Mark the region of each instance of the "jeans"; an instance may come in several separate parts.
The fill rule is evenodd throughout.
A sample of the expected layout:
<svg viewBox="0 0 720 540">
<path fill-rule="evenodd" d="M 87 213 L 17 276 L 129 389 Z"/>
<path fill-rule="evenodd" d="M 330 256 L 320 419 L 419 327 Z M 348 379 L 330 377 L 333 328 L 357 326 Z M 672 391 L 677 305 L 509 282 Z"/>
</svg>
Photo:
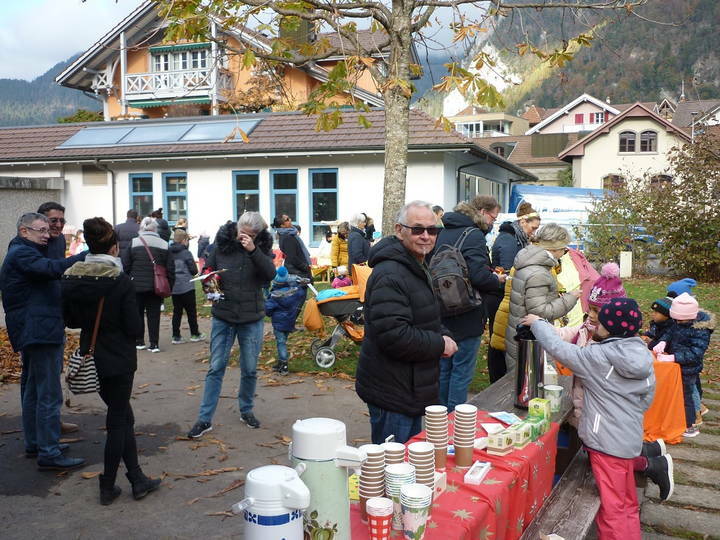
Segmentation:
<svg viewBox="0 0 720 540">
<path fill-rule="evenodd" d="M 415 435 L 422 431 L 422 416 L 412 417 L 399 413 L 385 410 L 370 404 L 367 404 L 370 416 L 371 430 L 371 436 L 373 444 L 380 444 L 384 442 L 388 436 L 393 435 L 395 442 L 405 443 Z"/>
<path fill-rule="evenodd" d="M 38 450 L 38 457 L 43 460 L 56 458 L 62 454 L 59 447 L 60 429 L 60 409 L 62 405 L 62 389 L 60 380 L 63 360 L 63 345 L 31 345 L 22 350 L 21 398 L 22 402 L 22 419 L 26 450 Z"/>
<path fill-rule="evenodd" d="M 137 302 L 141 321 L 142 332 L 143 338 L 139 339 L 141 344 L 144 337 L 145 329 L 145 313 L 147 313 L 147 320 L 149 340 L 150 345 L 157 345 L 159 341 L 160 309 L 162 299 L 151 291 L 146 292 L 136 293 Z"/>
<path fill-rule="evenodd" d="M 448 412 L 452 412 L 456 405 L 465 403 L 467 399 L 467 391 L 474 375 L 478 351 L 480 346 L 481 336 L 476 336 L 457 341 L 458 350 L 454 355 L 448 358 L 440 358 L 439 388 L 440 402 L 448 407 Z"/>
<path fill-rule="evenodd" d="M 100 397 L 107 404 L 106 425 L 106 442 L 104 452 L 104 476 L 109 479 L 115 479 L 121 458 L 129 472 L 139 468 L 136 441 L 134 431 L 134 417 L 130 402 L 133 382 L 133 374 L 128 374 L 104 378 L 100 378 Z"/>
<path fill-rule="evenodd" d="M 172 334 L 174 338 L 181 338 L 181 333 L 180 328 L 183 312 L 185 310 L 189 324 L 191 336 L 198 336 L 200 333 L 198 328 L 195 289 L 182 294 L 172 295 L 173 308 L 172 325 Z"/>
<path fill-rule="evenodd" d="M 278 355 L 278 362 L 281 364 L 288 364 L 288 359 L 287 340 L 290 333 L 291 332 L 287 332 L 274 329 L 274 334 L 276 339 Z"/>
<path fill-rule="evenodd" d="M 697 409 L 696 408 L 694 398 L 694 393 L 697 392 L 696 379 L 700 376 L 696 375 L 688 376 L 682 375 L 683 387 L 683 393 L 686 422 L 686 427 L 688 428 L 692 427 L 695 422 Z"/>
<path fill-rule="evenodd" d="M 238 401 L 240 412 L 244 414 L 252 411 L 257 378 L 257 361 L 262 346 L 263 336 L 263 319 L 247 323 L 229 323 L 214 317 L 212 321 L 210 352 L 210 365 L 206 376 L 204 392 L 199 414 L 198 421 L 211 423 L 215 412 L 222 387 L 222 383 L 232 346 L 236 338 L 240 348 L 240 355 L 239 362 L 241 373 Z"/>
</svg>

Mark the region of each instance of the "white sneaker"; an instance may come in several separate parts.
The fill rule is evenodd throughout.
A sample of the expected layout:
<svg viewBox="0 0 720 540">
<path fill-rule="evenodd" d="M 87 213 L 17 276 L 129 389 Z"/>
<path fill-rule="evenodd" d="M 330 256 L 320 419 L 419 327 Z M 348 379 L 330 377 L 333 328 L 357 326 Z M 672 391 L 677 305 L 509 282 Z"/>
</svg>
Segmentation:
<svg viewBox="0 0 720 540">
<path fill-rule="evenodd" d="M 687 438 L 691 438 L 696 437 L 700 433 L 699 429 L 695 426 L 690 426 L 692 427 L 687 428 L 683 434 L 683 437 Z"/>
<path fill-rule="evenodd" d="M 206 339 L 206 335 L 203 333 L 202 333 L 195 335 L 191 335 L 190 340 L 192 342 L 196 342 L 205 341 Z"/>
<path fill-rule="evenodd" d="M 187 343 L 187 341 L 181 337 L 179 338 L 172 338 L 171 343 L 171 344 L 175 345 L 176 344 L 182 344 Z"/>
<path fill-rule="evenodd" d="M 143 350 L 147 349 L 147 345 L 143 344 L 136 345 L 136 349 L 139 350 Z"/>
<path fill-rule="evenodd" d="M 158 346 L 156 345 L 151 345 L 148 349 L 149 352 L 153 353 L 157 353 L 161 352 Z"/>
</svg>

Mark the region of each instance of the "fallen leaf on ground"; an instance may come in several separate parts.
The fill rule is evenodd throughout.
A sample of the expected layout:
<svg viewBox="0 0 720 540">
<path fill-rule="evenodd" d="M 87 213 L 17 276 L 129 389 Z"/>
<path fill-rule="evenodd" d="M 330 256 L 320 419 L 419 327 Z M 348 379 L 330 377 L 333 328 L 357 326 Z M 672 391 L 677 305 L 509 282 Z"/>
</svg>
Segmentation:
<svg viewBox="0 0 720 540">
<path fill-rule="evenodd" d="M 235 517 L 235 513 L 234 515 L 231 511 L 222 511 L 220 512 L 211 512 L 205 513 L 205 515 L 210 516 L 234 517 Z"/>
<path fill-rule="evenodd" d="M 228 455 L 226 454 L 222 455 L 218 458 L 218 460 L 219 462 L 223 462 L 227 460 L 228 459 Z"/>
<path fill-rule="evenodd" d="M 182 441 L 182 440 L 187 441 L 192 440 L 188 437 L 186 436 L 177 436 L 176 435 L 175 440 Z"/>
<path fill-rule="evenodd" d="M 82 472 L 80 476 L 84 479 L 91 479 L 96 477 L 100 475 L 102 471 L 95 471 L 91 472 Z"/>
<path fill-rule="evenodd" d="M 197 497 L 191 500 L 186 503 L 187 505 L 191 505 L 197 502 L 201 499 L 201 497 Z"/>
<path fill-rule="evenodd" d="M 80 442 L 86 440 L 83 438 L 60 438 L 58 443 L 75 443 Z"/>
<path fill-rule="evenodd" d="M 65 470 L 66 471 L 62 471 L 56 474 L 56 477 L 60 478 L 63 477 L 67 476 L 67 475 L 69 471 Z"/>
<path fill-rule="evenodd" d="M 315 393 L 311 394 L 311 396 L 324 396 L 329 394 L 326 393 Z"/>
<path fill-rule="evenodd" d="M 267 448 L 271 448 L 274 449 L 277 444 L 280 444 L 280 441 L 274 441 L 276 442 L 266 443 L 256 443 L 256 446 Z"/>
<path fill-rule="evenodd" d="M 168 476 L 180 478 L 192 478 L 212 476 L 218 475 L 223 473 L 239 471 L 243 469 L 242 467 L 225 467 L 227 468 L 214 469 L 210 469 L 202 471 L 198 473 L 190 473 L 186 474 L 180 473 L 172 473 L 168 472 L 167 475 Z"/>
<path fill-rule="evenodd" d="M 2 431 L 1 430 L 0 435 L 6 435 L 11 434 L 20 433 L 23 431 L 19 429 L 15 429 L 17 430 L 12 430 Z"/>
<path fill-rule="evenodd" d="M 145 383 L 138 386 L 138 389 L 143 389 L 148 387 L 149 385 L 150 387 L 150 383 Z"/>
<path fill-rule="evenodd" d="M 290 400 L 297 399 L 299 399 L 303 396 L 297 395 L 290 395 L 292 396 L 287 396 L 282 399 Z"/>
<path fill-rule="evenodd" d="M 186 387 L 185 390 L 192 391 L 197 389 L 201 387 L 201 385 L 197 384 L 199 385 L 194 385 Z"/>
</svg>

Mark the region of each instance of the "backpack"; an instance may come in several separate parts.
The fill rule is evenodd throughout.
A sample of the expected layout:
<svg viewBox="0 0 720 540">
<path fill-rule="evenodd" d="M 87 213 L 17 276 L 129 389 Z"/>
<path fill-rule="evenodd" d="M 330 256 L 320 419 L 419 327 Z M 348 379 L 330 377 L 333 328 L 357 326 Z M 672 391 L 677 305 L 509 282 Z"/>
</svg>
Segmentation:
<svg viewBox="0 0 720 540">
<path fill-rule="evenodd" d="M 461 250 L 465 240 L 476 228 L 468 226 L 453 245 L 447 244 L 442 245 L 431 258 L 428 268 L 436 297 L 439 301 L 443 317 L 459 315 L 474 309 L 482 305 L 482 301 L 469 280 L 467 264 Z"/>
</svg>

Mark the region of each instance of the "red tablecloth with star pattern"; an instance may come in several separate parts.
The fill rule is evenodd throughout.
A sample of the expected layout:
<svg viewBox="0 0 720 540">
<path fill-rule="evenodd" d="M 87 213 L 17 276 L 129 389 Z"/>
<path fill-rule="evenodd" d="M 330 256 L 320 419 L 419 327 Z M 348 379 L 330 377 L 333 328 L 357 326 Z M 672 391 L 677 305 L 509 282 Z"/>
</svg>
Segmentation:
<svg viewBox="0 0 720 540">
<path fill-rule="evenodd" d="M 475 449 L 473 459 L 492 463 L 492 468 L 479 486 L 463 483 L 466 470 L 455 467 L 453 455 L 447 458 L 447 490 L 434 501 L 424 540 L 503 540 L 513 540 L 520 537 L 525 528 L 536 515 L 552 489 L 557 449 L 558 424 L 553 423 L 547 433 L 524 448 L 516 450 L 505 456 L 494 456 Z M 360 520 L 359 504 L 352 504 L 351 509 L 352 540 L 364 540 L 369 538 L 368 525 Z M 478 437 L 486 435 L 479 423 L 498 422 L 485 412 L 478 411 Z M 423 431 L 407 443 L 426 439 Z M 391 538 L 402 538 L 402 531 L 393 531 Z M 452 437 L 453 422 L 450 414 L 450 433 Z"/>
</svg>

